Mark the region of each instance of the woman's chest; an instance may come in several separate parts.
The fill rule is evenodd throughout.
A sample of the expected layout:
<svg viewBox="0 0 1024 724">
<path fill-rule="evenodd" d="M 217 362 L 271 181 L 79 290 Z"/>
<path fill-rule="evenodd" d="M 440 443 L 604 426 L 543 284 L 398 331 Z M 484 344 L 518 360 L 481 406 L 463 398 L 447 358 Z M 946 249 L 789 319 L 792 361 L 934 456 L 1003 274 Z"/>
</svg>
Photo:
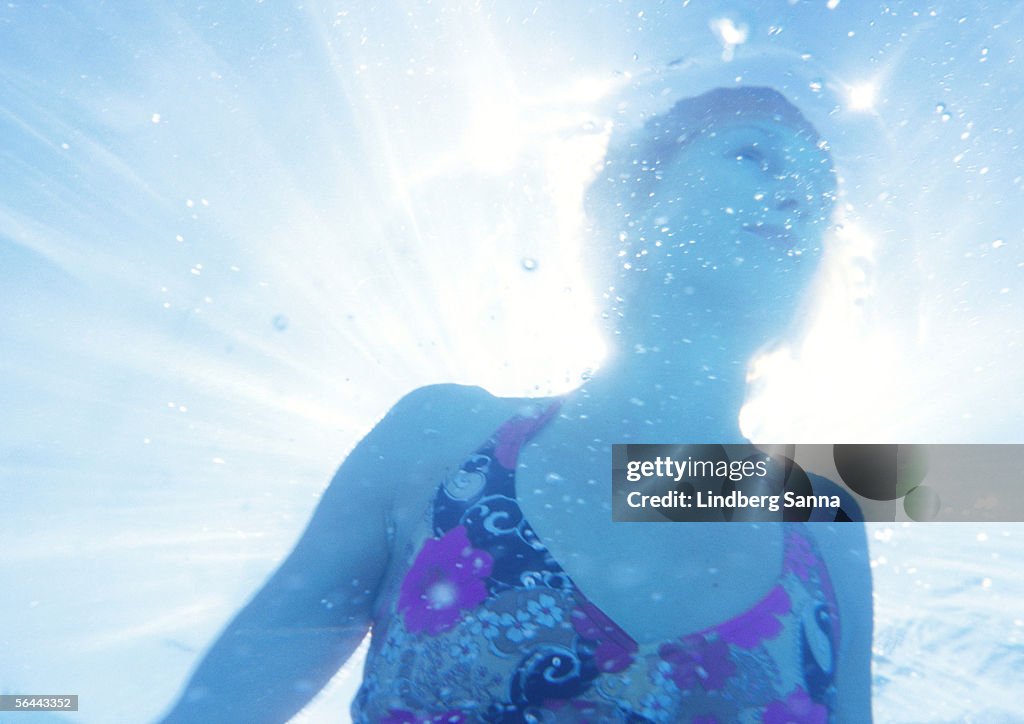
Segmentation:
<svg viewBox="0 0 1024 724">
<path fill-rule="evenodd" d="M 546 450 L 523 448 L 516 473 L 517 493 L 523 516 L 548 551 L 586 597 L 640 643 L 659 641 L 703 630 L 743 612 L 761 600 L 780 578 L 784 553 L 781 527 L 680 522 L 642 523 L 613 521 L 611 510 L 611 450 L 582 450 L 574 446 L 551 444 Z"/>
<path fill-rule="evenodd" d="M 743 612 L 758 602 L 777 582 L 782 568 L 783 544 L 778 526 L 679 523 L 625 523 L 611 521 L 610 451 L 550 438 L 544 447 L 527 444 L 502 465 L 492 450 L 476 450 L 445 470 L 429 472 L 411 488 L 418 492 L 396 501 L 397 522 L 392 561 L 379 605 L 382 616 L 401 602 L 402 590 L 420 575 L 432 565 L 435 572 L 449 569 L 456 581 L 465 562 L 455 558 L 455 529 L 465 530 L 469 547 L 500 563 L 493 573 L 510 586 L 565 580 L 637 642 L 650 643 L 703 630 Z M 422 590 L 415 595 L 428 598 L 472 595 L 464 590 Z"/>
</svg>

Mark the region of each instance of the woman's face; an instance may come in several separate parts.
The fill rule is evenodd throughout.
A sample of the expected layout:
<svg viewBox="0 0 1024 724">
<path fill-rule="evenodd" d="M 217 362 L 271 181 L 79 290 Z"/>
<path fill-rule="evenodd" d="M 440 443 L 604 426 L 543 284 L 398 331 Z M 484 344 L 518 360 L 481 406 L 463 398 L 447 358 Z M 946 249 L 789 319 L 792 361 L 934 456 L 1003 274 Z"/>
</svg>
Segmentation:
<svg viewBox="0 0 1024 724">
<path fill-rule="evenodd" d="M 831 212 L 834 185 L 825 153 L 803 136 L 780 124 L 752 121 L 741 122 L 705 132 L 684 146 L 676 157 L 660 172 L 651 212 L 654 222 L 678 235 L 697 237 L 710 235 L 719 242 L 730 241 L 742 248 L 752 260 L 774 255 L 796 256 L 813 252 L 818 246 Z"/>
<path fill-rule="evenodd" d="M 777 122 L 755 120 L 734 122 L 707 131 L 683 145 L 675 156 L 655 170 L 655 181 L 634 197 L 627 250 L 621 254 L 624 269 L 645 272 L 625 284 L 632 295 L 656 279 L 687 295 L 701 295 L 710 303 L 725 297 L 743 306 L 742 299 L 758 299 L 758 307 L 771 307 L 776 315 L 790 315 L 813 273 L 834 203 L 834 182 L 827 154 L 803 135 Z"/>
</svg>

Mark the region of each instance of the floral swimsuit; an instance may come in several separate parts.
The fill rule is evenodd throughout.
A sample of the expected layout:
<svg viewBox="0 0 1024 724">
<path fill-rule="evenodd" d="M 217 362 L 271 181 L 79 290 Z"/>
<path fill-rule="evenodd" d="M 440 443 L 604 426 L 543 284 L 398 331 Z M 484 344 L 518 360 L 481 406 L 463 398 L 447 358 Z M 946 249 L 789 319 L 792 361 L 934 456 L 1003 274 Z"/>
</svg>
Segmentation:
<svg viewBox="0 0 1024 724">
<path fill-rule="evenodd" d="M 421 545 L 405 575 L 375 625 L 361 689 L 352 704 L 353 721 L 392 724 L 450 724 L 476 722 L 692 722 L 702 724 L 744 722 L 824 724 L 834 719 L 839 624 L 833 591 L 824 563 L 800 524 L 786 524 L 783 573 L 771 590 L 749 610 L 717 626 L 663 642 L 641 646 L 591 602 L 551 556 L 524 517 L 515 494 L 515 468 L 520 447 L 557 412 L 557 404 L 512 418 L 438 487 L 431 510 L 432 534 Z"/>
</svg>

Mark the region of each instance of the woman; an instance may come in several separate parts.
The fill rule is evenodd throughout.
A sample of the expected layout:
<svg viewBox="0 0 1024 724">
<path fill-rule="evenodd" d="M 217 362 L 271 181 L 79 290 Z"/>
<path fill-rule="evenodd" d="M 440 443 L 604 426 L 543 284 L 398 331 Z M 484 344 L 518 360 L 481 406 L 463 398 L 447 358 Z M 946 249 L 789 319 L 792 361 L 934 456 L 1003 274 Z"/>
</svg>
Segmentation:
<svg viewBox="0 0 1024 724">
<path fill-rule="evenodd" d="M 167 721 L 286 721 L 321 688 L 372 626 L 364 683 L 351 709 L 359 722 L 700 721 L 870 721 L 871 582 L 862 525 L 687 524 L 635 526 L 610 522 L 610 445 L 634 442 L 743 442 L 737 417 L 744 398 L 746 363 L 758 348 L 785 328 L 814 270 L 836 192 L 831 160 L 810 124 L 781 95 L 767 88 L 716 90 L 682 102 L 632 135 L 613 139 L 603 172 L 587 192 L 595 237 L 585 253 L 602 283 L 614 354 L 583 386 L 559 400 L 499 399 L 478 388 L 441 384 L 411 392 L 357 445 L 337 473 L 295 550 L 222 635 L 199 667 Z"/>
</svg>

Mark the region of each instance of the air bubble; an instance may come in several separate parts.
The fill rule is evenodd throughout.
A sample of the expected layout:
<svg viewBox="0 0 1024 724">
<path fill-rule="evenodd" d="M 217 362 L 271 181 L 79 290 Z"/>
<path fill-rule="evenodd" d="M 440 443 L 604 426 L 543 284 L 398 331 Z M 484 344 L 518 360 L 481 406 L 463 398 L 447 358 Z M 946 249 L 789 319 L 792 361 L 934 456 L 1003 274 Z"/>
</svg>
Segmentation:
<svg viewBox="0 0 1024 724">
<path fill-rule="evenodd" d="M 524 270 L 529 271 L 533 271 L 537 269 L 538 264 L 536 260 L 532 258 L 528 257 L 524 257 L 521 261 L 521 265 Z"/>
<path fill-rule="evenodd" d="M 284 332 L 289 326 L 289 321 L 287 317 L 282 314 L 278 314 L 273 318 L 272 323 L 274 328 L 278 331 Z"/>
</svg>

